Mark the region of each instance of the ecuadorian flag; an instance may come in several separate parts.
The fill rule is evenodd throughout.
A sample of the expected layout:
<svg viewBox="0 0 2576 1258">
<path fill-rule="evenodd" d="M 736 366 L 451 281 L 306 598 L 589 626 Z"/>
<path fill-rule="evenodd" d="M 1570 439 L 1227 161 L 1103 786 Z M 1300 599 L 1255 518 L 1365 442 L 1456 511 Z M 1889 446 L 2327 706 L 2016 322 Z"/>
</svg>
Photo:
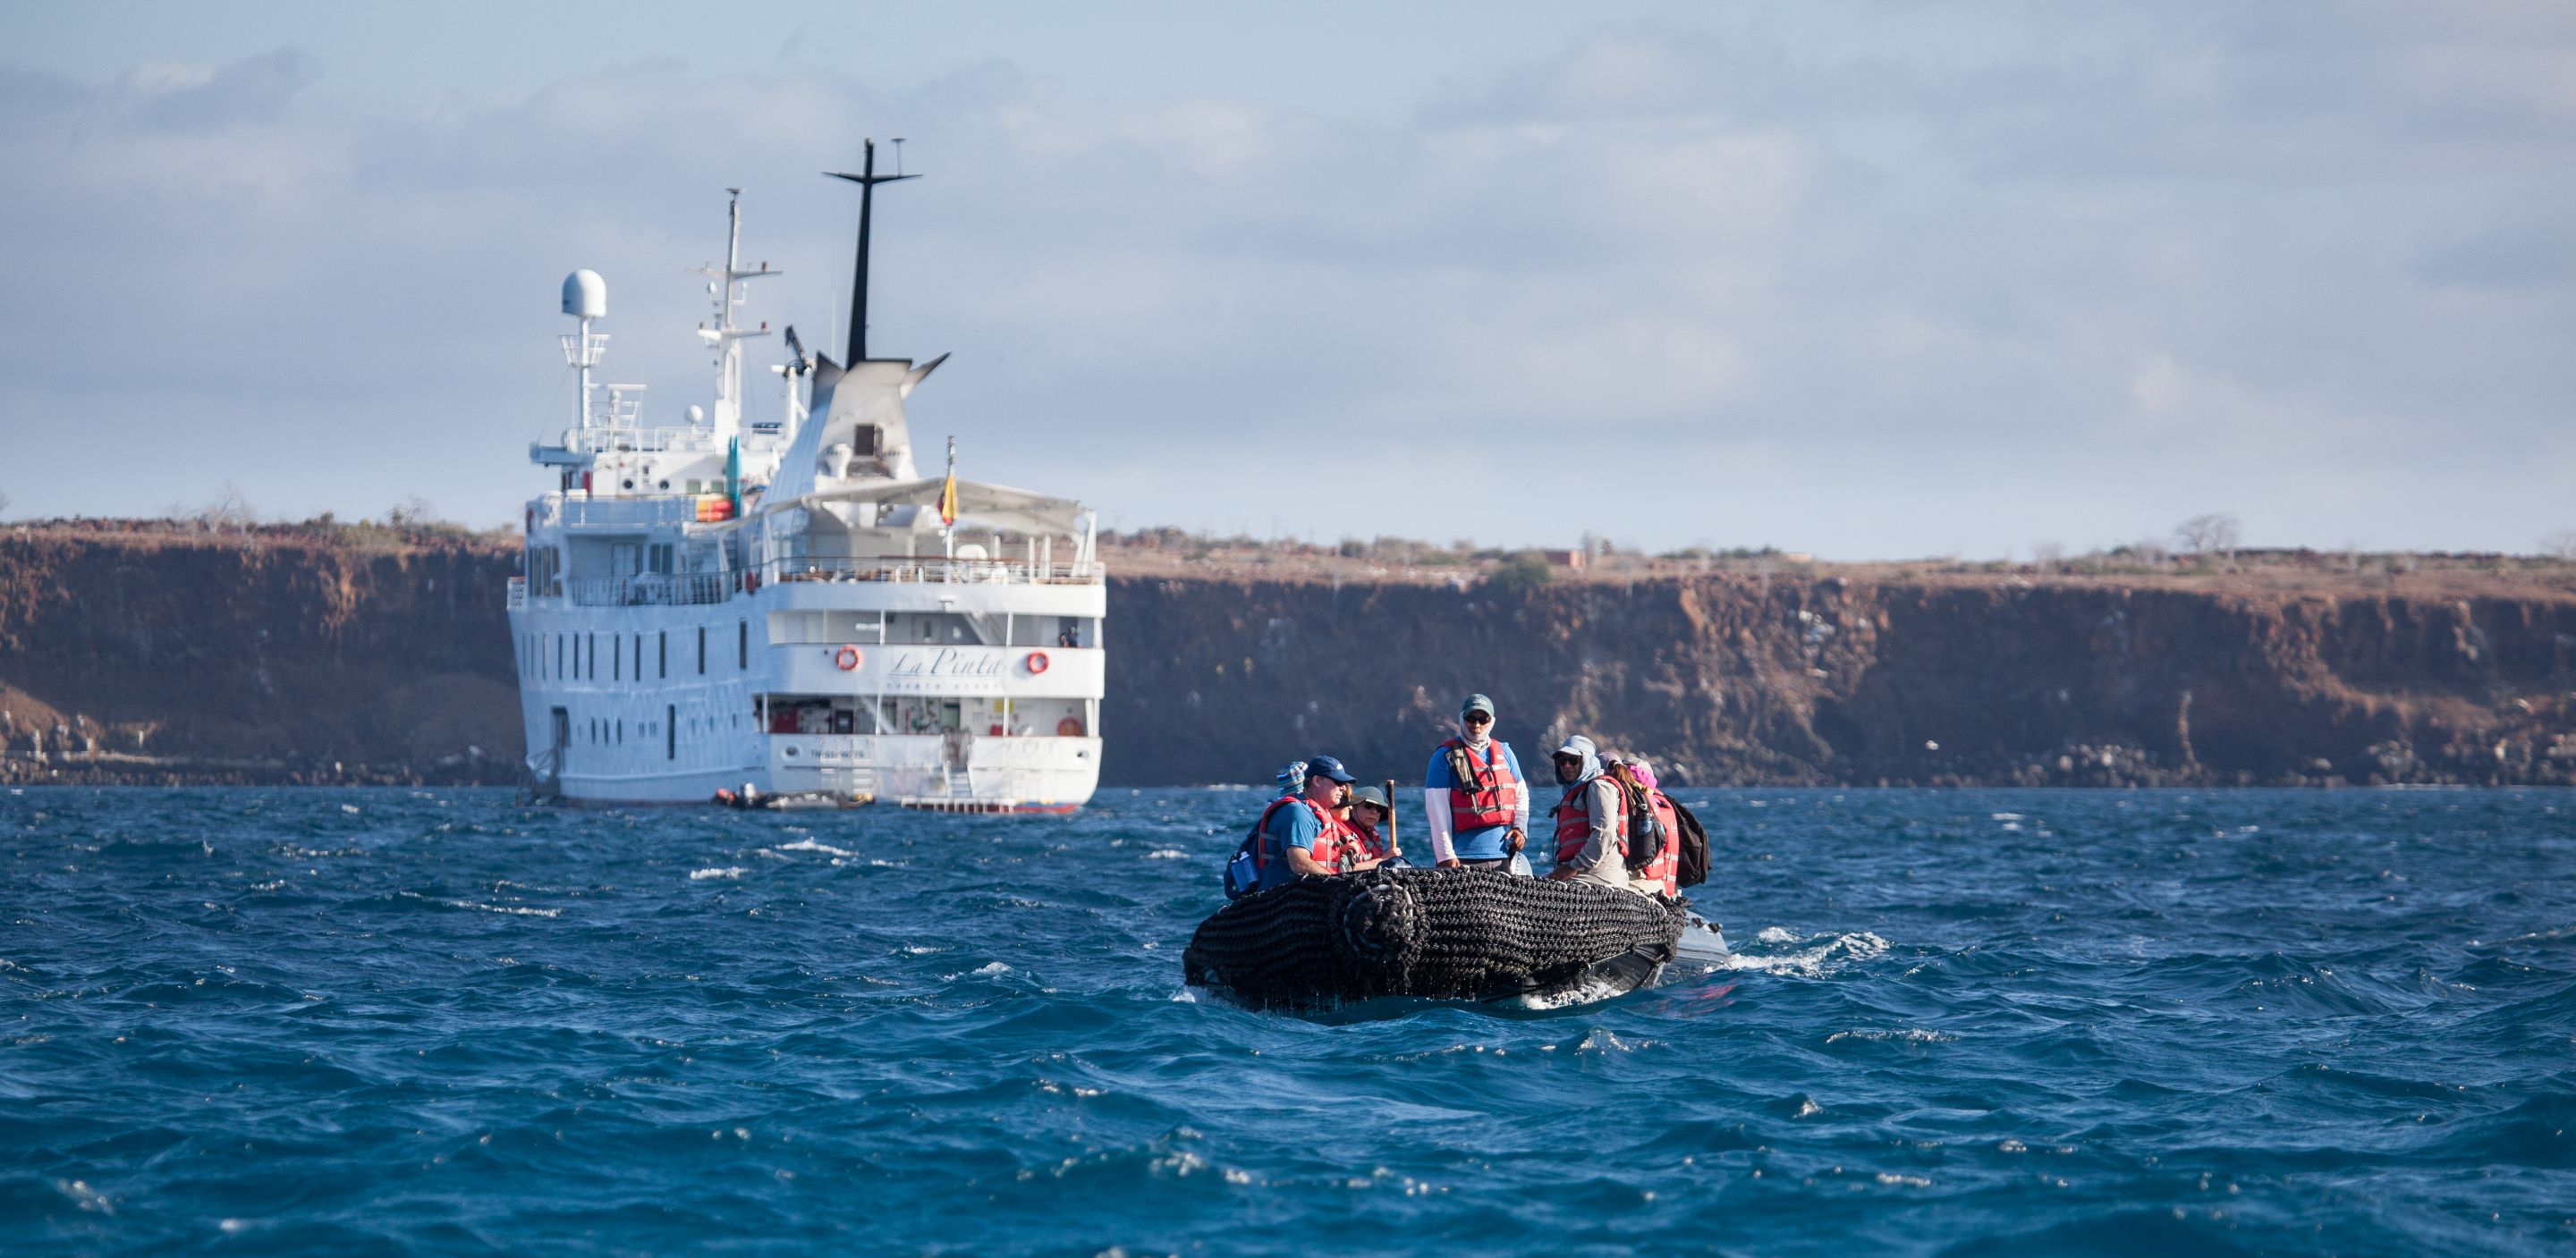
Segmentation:
<svg viewBox="0 0 2576 1258">
<path fill-rule="evenodd" d="M 939 501 L 939 513 L 943 526 L 953 526 L 958 516 L 957 480 L 952 469 L 947 475 Z"/>
</svg>

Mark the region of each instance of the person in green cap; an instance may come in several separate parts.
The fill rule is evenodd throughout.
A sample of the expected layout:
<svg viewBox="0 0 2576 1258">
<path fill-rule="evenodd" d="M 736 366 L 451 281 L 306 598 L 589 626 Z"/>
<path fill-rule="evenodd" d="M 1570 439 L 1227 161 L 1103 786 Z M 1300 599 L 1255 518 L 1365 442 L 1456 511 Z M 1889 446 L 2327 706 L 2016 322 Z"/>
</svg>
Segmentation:
<svg viewBox="0 0 2576 1258">
<path fill-rule="evenodd" d="M 1342 846 L 1339 872 L 1346 874 L 1370 870 L 1402 856 L 1385 827 L 1393 810 L 1384 792 L 1377 786 L 1360 786 L 1353 790 L 1347 821 L 1354 837 Z"/>
<path fill-rule="evenodd" d="M 1426 772 L 1424 797 L 1434 862 L 1439 867 L 1509 868 L 1524 846 L 1530 804 L 1526 780 L 1510 746 L 1491 737 L 1495 712 L 1493 702 L 1483 694 L 1470 694 L 1461 706 L 1460 735 L 1444 741 L 1433 753 Z"/>
</svg>

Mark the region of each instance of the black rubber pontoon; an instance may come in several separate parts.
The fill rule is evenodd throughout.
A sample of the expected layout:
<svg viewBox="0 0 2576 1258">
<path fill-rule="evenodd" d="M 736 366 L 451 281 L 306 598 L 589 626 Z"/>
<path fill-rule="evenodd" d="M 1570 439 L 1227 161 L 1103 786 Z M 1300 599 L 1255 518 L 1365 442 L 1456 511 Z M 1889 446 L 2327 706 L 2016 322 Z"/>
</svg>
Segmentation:
<svg viewBox="0 0 2576 1258">
<path fill-rule="evenodd" d="M 1387 866 L 1359 875 L 1304 879 L 1230 904 L 1201 923 L 1184 955 L 1186 983 L 1221 990 L 1256 1008 L 1306 1009 L 1390 996 L 1483 1001 L 1619 994 L 1650 982 L 1673 957 L 1687 916 L 1682 903 L 1576 881 L 1553 882 L 1480 869 L 1425 869 Z"/>
</svg>

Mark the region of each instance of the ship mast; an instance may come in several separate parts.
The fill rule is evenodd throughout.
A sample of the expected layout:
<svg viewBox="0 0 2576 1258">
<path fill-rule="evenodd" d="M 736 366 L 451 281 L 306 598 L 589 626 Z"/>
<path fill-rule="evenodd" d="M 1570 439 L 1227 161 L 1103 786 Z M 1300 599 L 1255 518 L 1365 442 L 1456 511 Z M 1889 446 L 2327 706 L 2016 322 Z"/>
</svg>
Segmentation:
<svg viewBox="0 0 2576 1258">
<path fill-rule="evenodd" d="M 768 269 L 766 262 L 757 270 L 743 270 L 739 260 L 740 188 L 728 188 L 728 243 L 724 266 L 692 268 L 692 272 L 712 277 L 708 288 L 716 306 L 714 328 L 701 324 L 697 334 L 717 349 L 717 380 L 712 432 L 719 439 L 735 435 L 740 430 L 742 415 L 741 372 L 741 340 L 769 335 L 765 324 L 751 331 L 736 327 L 735 310 L 747 300 L 747 293 L 739 288 L 746 281 L 784 273 Z"/>
<path fill-rule="evenodd" d="M 877 184 L 919 177 L 905 174 L 879 175 L 874 172 L 874 143 L 872 138 L 864 141 L 862 173 L 823 172 L 830 176 L 857 183 L 862 187 L 862 203 L 854 267 L 852 322 L 848 339 L 847 364 L 853 366 L 866 359 L 866 341 L 870 240 L 873 188 Z"/>
</svg>

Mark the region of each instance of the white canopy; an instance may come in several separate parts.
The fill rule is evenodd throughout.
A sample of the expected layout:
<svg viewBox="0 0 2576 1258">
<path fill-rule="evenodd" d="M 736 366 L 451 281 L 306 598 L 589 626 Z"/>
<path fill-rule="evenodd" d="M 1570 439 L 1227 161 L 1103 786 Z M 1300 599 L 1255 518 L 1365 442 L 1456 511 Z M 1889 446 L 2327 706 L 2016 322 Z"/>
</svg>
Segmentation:
<svg viewBox="0 0 2576 1258">
<path fill-rule="evenodd" d="M 959 522 L 970 520 L 980 526 L 1030 533 L 1051 533 L 1080 538 L 1083 506 L 1077 501 L 1039 494 L 1031 491 L 960 478 L 957 482 Z M 870 502 L 891 506 L 916 506 L 935 514 L 944 483 L 941 477 L 897 481 L 864 481 L 808 493 L 795 498 L 764 501 L 761 514 L 842 502 Z"/>
</svg>

